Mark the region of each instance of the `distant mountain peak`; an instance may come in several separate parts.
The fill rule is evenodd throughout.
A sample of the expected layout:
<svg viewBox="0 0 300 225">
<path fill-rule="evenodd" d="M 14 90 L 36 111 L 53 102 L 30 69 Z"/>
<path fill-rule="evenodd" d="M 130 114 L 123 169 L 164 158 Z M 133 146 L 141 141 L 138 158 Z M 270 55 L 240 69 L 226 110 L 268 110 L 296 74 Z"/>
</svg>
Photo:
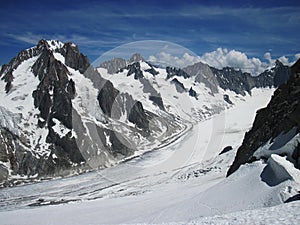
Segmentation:
<svg viewBox="0 0 300 225">
<path fill-rule="evenodd" d="M 128 61 L 129 64 L 136 62 L 143 61 L 145 61 L 143 57 L 140 55 L 142 54 L 136 53 L 135 54 L 134 53 Z"/>
<path fill-rule="evenodd" d="M 102 63 L 101 63 L 99 67 L 107 69 L 108 73 L 112 74 L 116 73 L 121 69 L 122 69 L 131 64 L 136 63 L 142 61 L 146 62 L 145 61 L 145 59 L 138 53 L 134 53 L 130 58 L 126 60 L 127 59 L 119 58 L 114 58 L 110 60 L 106 61 Z"/>
</svg>

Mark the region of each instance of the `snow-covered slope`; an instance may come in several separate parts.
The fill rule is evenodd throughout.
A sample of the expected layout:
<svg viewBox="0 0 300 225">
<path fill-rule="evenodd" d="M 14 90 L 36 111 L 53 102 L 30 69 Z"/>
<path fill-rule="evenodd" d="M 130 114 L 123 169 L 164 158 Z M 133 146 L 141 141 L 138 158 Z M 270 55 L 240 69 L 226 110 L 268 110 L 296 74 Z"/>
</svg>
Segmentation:
<svg viewBox="0 0 300 225">
<path fill-rule="evenodd" d="M 210 118 L 213 115 L 219 113 L 225 109 L 242 100 L 246 94 L 251 94 L 253 88 L 268 88 L 276 87 L 286 81 L 290 75 L 290 69 L 278 61 L 273 68 L 255 77 L 248 73 L 243 73 L 242 71 L 227 67 L 220 70 L 200 62 L 182 69 L 173 67 L 160 68 L 150 64 L 144 60 L 142 56 L 135 54 L 129 60 L 121 59 L 115 59 L 102 63 L 98 69 L 99 73 L 104 77 L 109 80 L 122 92 L 128 92 L 137 99 L 143 103 L 145 108 L 152 112 L 156 112 L 160 109 L 181 117 L 187 121 L 196 122 Z"/>
<path fill-rule="evenodd" d="M 271 212 L 282 210 L 284 203 L 299 199 L 300 183 L 300 172 L 296 168 L 299 156 L 293 161 L 295 152 L 289 150 L 298 146 L 299 138 L 297 124 L 289 123 L 288 129 L 266 139 L 251 153 L 260 160 L 243 165 L 227 179 L 226 174 L 243 139 L 244 134 L 248 132 L 254 120 L 256 110 L 267 105 L 274 90 L 270 87 L 276 74 L 275 69 L 266 77 L 252 78 L 248 75 L 230 68 L 215 70 L 206 65 L 199 63 L 184 70 L 172 67 L 158 68 L 146 62 L 137 53 L 130 61 L 116 59 L 111 63 L 104 64 L 110 69 L 100 68 L 95 71 L 74 44 L 42 40 L 36 47 L 23 51 L 7 65 L 1 68 L 1 98 L 3 102 L 0 106 L 0 181 L 15 178 L 21 179 L 20 175 L 27 175 L 34 179 L 40 176 L 40 171 L 64 176 L 75 171 L 94 169 L 93 172 L 43 182 L 0 189 L 0 224 L 37 224 L 43 221 L 53 224 L 114 224 L 161 223 L 172 224 L 225 223 L 226 218 L 233 219 L 238 223 L 247 223 L 257 213 L 259 217 L 253 222 L 272 221 Z M 299 207 L 299 203 L 289 203 L 286 208 L 296 210 L 288 214 L 289 223 L 294 223 Z M 299 84 L 295 82 L 294 88 L 287 92 L 297 95 Z M 297 98 L 292 98 L 293 107 L 298 104 Z M 291 113 L 293 121 L 298 121 L 298 116 Z M 274 216 L 279 223 L 281 212 Z M 122 69 L 117 65 L 126 65 Z M 262 212 L 271 213 L 263 216 Z"/>
<path fill-rule="evenodd" d="M 0 219 L 7 218 L 7 223 L 30 224 L 46 219 L 53 224 L 118 224 L 122 223 L 131 224 L 143 223 L 150 224 L 164 223 L 171 224 L 196 224 L 202 221 L 209 221 L 214 224 L 214 218 L 221 222 L 226 218 L 234 218 L 241 215 L 238 221 L 244 221 L 248 223 L 247 215 L 254 216 L 255 211 L 260 217 L 256 220 L 262 222 L 264 218 L 271 219 L 269 215 L 262 216 L 262 212 L 279 211 L 284 205 L 269 209 L 265 207 L 275 206 L 282 203 L 297 192 L 299 185 L 296 179 L 288 179 L 282 180 L 276 185 L 271 185 L 260 178 L 270 164 L 261 161 L 244 166 L 229 178 L 225 178 L 227 170 L 241 141 L 245 131 L 249 129 L 255 115 L 255 109 L 265 106 L 273 91 L 269 89 L 264 90 L 254 90 L 252 96 L 247 96 L 247 101 L 242 101 L 223 113 L 198 124 L 188 133 L 170 145 L 157 151 L 152 151 L 142 156 L 110 168 L 70 178 L 55 180 L 27 186 L 20 186 L 0 191 L 2 201 Z M 275 160 L 286 171 L 295 171 L 282 157 Z M 232 145 L 233 150 L 218 156 L 218 154 L 227 145 Z M 299 204 L 294 203 L 287 205 L 291 209 L 299 209 Z M 289 223 L 293 225 L 292 211 L 288 215 Z M 20 218 L 29 218 L 24 221 Z M 250 110 L 245 106 L 251 106 Z M 220 127 L 220 122 L 224 123 Z"/>
<path fill-rule="evenodd" d="M 0 183 L 19 178 L 21 176 L 25 179 L 32 177 L 67 175 L 100 167 L 106 167 L 156 148 L 164 146 L 190 127 L 167 113 L 153 113 L 145 111 L 142 103 L 137 101 L 127 92 L 121 93 L 114 87 L 110 81 L 104 79 L 91 67 L 87 58 L 79 52 L 78 47 L 71 43 L 62 43 L 58 41 L 51 41 L 41 40 L 38 45 L 22 51 L 6 65 L 1 68 L 0 92 L 1 124 L 0 129 L 1 141 L 0 162 L 1 166 L 0 175 Z"/>
<path fill-rule="evenodd" d="M 115 74 L 109 74 L 105 68 L 98 68 L 99 73 L 106 79 L 109 79 L 120 91 L 130 93 L 136 99 L 143 102 L 144 108 L 156 114 L 162 107 L 153 100 L 153 98 L 161 98 L 165 111 L 191 122 L 195 122 L 207 119 L 216 114 L 231 106 L 231 104 L 223 99 L 225 94 L 233 105 L 236 101 L 240 101 L 242 97 L 231 91 L 225 91 L 221 89 L 216 93 L 212 93 L 210 89 L 206 87 L 204 83 L 195 81 L 196 77 L 185 78 L 179 75 L 175 74 L 170 77 L 170 74 L 164 68 L 156 68 L 142 60 L 138 62 L 135 62 L 136 70 L 132 72 L 132 68 L 128 66 Z M 140 77 L 135 76 L 138 73 Z"/>
</svg>

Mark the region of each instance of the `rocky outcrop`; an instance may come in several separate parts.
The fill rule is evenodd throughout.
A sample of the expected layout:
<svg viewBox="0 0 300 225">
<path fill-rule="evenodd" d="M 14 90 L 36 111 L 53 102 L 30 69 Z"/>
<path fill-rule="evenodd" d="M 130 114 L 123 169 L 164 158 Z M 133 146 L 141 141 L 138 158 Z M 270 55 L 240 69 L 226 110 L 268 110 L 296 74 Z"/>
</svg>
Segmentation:
<svg viewBox="0 0 300 225">
<path fill-rule="evenodd" d="M 138 101 L 133 100 L 132 96 L 125 93 L 121 93 L 116 89 L 115 89 L 110 81 L 106 81 L 102 88 L 100 90 L 97 98 L 100 106 L 103 112 L 110 117 L 115 119 L 119 119 L 123 114 L 127 115 L 127 119 L 131 122 L 135 124 L 140 128 L 146 131 L 149 131 L 149 120 L 143 108 L 142 104 Z"/>
<path fill-rule="evenodd" d="M 217 82 L 221 88 L 225 90 L 229 90 L 233 91 L 238 94 L 245 95 L 247 91 L 247 93 L 251 94 L 251 89 L 255 88 L 274 87 L 278 87 L 282 84 L 287 82 L 291 74 L 289 67 L 284 65 L 278 60 L 277 60 L 273 68 L 265 71 L 257 76 L 252 76 L 251 74 L 243 72 L 239 70 L 235 70 L 234 68 L 226 67 L 221 70 L 211 67 L 212 72 L 216 75 Z"/>
<path fill-rule="evenodd" d="M 90 65 L 88 58 L 86 56 L 79 52 L 78 46 L 77 46 L 70 42 L 66 43 L 65 43 L 63 47 L 56 50 L 56 52 L 58 52 L 62 54 L 64 56 L 65 60 L 65 64 L 70 67 L 76 70 L 79 70 L 80 73 L 84 73 Z"/>
<path fill-rule="evenodd" d="M 175 85 L 177 92 L 182 93 L 186 92 L 186 88 L 185 88 L 184 84 L 179 81 L 178 80 L 177 78 L 173 78 L 171 82 L 172 83 Z"/>
<path fill-rule="evenodd" d="M 113 85 L 110 81 L 106 81 L 104 85 L 101 88 L 98 95 L 97 100 L 98 98 L 99 105 L 104 113 L 110 117 L 112 116 L 112 110 L 114 110 L 116 110 L 113 112 L 115 117 L 117 114 L 119 118 L 120 114 L 119 109 L 115 107 L 114 109 L 113 109 L 113 105 L 116 99 L 119 94 L 119 91 L 113 87 Z M 117 109 L 119 111 L 117 112 L 116 112 Z"/>
<path fill-rule="evenodd" d="M 138 101 L 134 101 L 134 103 L 130 105 L 131 110 L 129 112 L 128 120 L 133 123 L 137 125 L 140 128 L 147 132 L 149 132 L 149 121 L 145 112 L 143 108 L 143 107 L 142 103 Z"/>
<path fill-rule="evenodd" d="M 289 67 L 284 65 L 278 60 L 276 60 L 275 65 L 275 67 L 270 70 L 268 75 L 269 75 L 273 74 L 274 78 L 274 85 L 275 87 L 279 87 L 282 84 L 286 83 L 289 79 L 291 75 L 291 71 Z"/>
<path fill-rule="evenodd" d="M 166 67 L 167 77 L 167 79 L 169 79 L 175 76 L 177 76 L 182 77 L 186 79 L 190 77 L 191 75 L 186 72 L 183 70 L 178 68 L 172 67 Z"/>
<path fill-rule="evenodd" d="M 192 86 L 189 90 L 189 95 L 196 98 L 197 100 L 197 94 L 195 90 L 193 90 Z"/>
<path fill-rule="evenodd" d="M 239 168 L 243 164 L 257 160 L 253 153 L 261 146 L 269 141 L 277 137 L 279 134 L 288 132 L 295 127 L 298 133 L 300 130 L 300 101 L 299 103 L 300 95 L 300 72 L 299 68 L 300 60 L 298 60 L 295 65 L 291 68 L 292 74 L 287 82 L 282 84 L 274 93 L 271 100 L 266 108 L 260 109 L 257 113 L 251 130 L 246 133 L 242 145 L 238 150 L 235 159 L 228 172 L 227 175 L 231 174 Z M 297 150 L 299 147 L 294 148 L 294 158 L 299 155 Z M 295 166 L 299 168 L 299 161 L 297 157 Z"/>
<path fill-rule="evenodd" d="M 132 76 L 130 75 L 134 74 L 134 79 L 139 80 L 137 79 L 145 77 L 143 75 L 143 71 L 142 73 L 141 67 L 139 62 L 134 62 L 136 63 L 133 63 L 127 66 L 126 68 L 128 71 L 127 76 Z"/>
</svg>

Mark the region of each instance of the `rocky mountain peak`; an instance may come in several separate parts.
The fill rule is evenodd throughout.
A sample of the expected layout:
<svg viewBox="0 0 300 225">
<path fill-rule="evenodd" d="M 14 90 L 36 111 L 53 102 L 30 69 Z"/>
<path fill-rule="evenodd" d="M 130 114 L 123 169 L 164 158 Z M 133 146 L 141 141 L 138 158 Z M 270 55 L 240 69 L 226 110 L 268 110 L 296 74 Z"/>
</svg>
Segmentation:
<svg viewBox="0 0 300 225">
<path fill-rule="evenodd" d="M 145 61 L 143 57 L 140 55 L 142 54 L 136 53 L 135 54 L 134 53 L 128 61 L 129 64 L 141 61 Z"/>
<path fill-rule="evenodd" d="M 282 62 L 281 61 L 277 59 L 275 62 L 275 69 L 276 67 L 280 67 L 284 66 Z"/>
<path fill-rule="evenodd" d="M 127 60 L 122 58 L 114 58 L 105 62 L 101 63 L 99 67 L 107 69 L 108 73 L 113 74 L 114 74 L 128 66 L 134 63 L 137 63 L 141 61 L 145 62 L 144 58 L 139 53 L 135 53 L 128 59 Z"/>
</svg>

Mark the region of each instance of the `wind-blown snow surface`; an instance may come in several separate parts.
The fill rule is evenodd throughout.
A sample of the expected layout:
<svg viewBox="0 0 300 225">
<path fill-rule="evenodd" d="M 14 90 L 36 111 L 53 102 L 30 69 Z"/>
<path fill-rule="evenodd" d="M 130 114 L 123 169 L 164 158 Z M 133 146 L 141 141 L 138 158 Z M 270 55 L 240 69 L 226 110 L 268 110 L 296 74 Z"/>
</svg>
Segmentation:
<svg viewBox="0 0 300 225">
<path fill-rule="evenodd" d="M 165 147 L 118 165 L 114 167 L 78 176 L 0 190 L 0 224 L 102 224 L 139 223 L 200 224 L 230 224 L 230 219 L 235 224 L 253 224 L 266 221 L 283 224 L 282 218 L 286 219 L 288 224 L 294 224 L 299 218 L 298 214 L 300 203 L 292 203 L 281 206 L 282 202 L 291 195 L 295 194 L 295 181 L 288 179 L 277 185 L 270 186 L 259 177 L 267 165 L 260 161 L 252 164 L 243 166 L 229 178 L 225 178 L 226 171 L 233 160 L 237 147 L 241 144 L 245 131 L 249 129 L 253 121 L 256 109 L 266 106 L 273 90 L 269 89 L 263 90 L 254 90 L 252 97 L 247 96 L 245 102 L 241 101 L 232 108 L 228 109 L 223 113 L 215 116 L 194 126 L 192 130 L 171 144 Z M 229 144 L 235 149 L 219 156 L 220 151 Z M 285 158 L 281 158 L 276 160 L 283 166 L 292 166 L 284 162 Z M 235 212 L 241 210 L 251 210 L 249 211 Z M 263 208 L 278 205 L 272 208 Z"/>
</svg>

